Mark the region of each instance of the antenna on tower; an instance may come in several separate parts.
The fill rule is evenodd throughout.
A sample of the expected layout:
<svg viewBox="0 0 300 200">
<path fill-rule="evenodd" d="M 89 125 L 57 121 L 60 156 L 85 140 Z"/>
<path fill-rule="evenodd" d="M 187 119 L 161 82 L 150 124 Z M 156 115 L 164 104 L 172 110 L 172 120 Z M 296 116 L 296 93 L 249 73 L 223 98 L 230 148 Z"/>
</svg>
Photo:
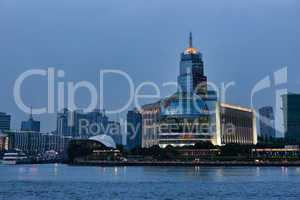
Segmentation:
<svg viewBox="0 0 300 200">
<path fill-rule="evenodd" d="M 30 114 L 29 119 L 33 119 L 32 109 L 32 105 L 30 108 Z"/>
<path fill-rule="evenodd" d="M 192 40 L 192 32 L 190 32 L 189 39 L 189 48 L 192 48 L 193 47 Z"/>
</svg>

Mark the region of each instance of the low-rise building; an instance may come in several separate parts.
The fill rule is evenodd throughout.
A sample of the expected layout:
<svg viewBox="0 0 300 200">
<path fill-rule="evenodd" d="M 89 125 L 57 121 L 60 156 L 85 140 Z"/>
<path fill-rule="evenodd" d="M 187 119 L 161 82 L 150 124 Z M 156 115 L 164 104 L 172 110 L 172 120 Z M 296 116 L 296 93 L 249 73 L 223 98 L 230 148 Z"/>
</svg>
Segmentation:
<svg viewBox="0 0 300 200">
<path fill-rule="evenodd" d="M 37 132 L 29 131 L 6 131 L 5 133 L 7 134 L 8 138 L 8 150 L 13 150 L 17 149 L 22 151 L 27 154 L 31 155 L 35 155 L 45 153 L 46 151 L 53 150 L 59 153 L 63 153 L 67 150 L 68 144 L 71 138 L 70 137 L 66 137 L 53 134 Z"/>
<path fill-rule="evenodd" d="M 220 103 L 220 114 L 219 112 L 221 122 L 220 126 L 221 132 L 221 144 L 245 144 L 249 145 L 253 144 L 257 144 L 256 120 L 256 115 L 254 110 L 247 108 L 228 104 Z"/>
<path fill-rule="evenodd" d="M 121 154 L 119 150 L 116 149 L 116 144 L 111 136 L 103 134 L 101 135 L 93 136 L 93 137 L 86 139 L 75 139 L 71 140 L 68 149 L 68 156 L 71 162 L 75 163 L 78 162 L 82 162 L 87 163 L 87 162 L 111 160 L 117 160 L 121 158 Z"/>
</svg>

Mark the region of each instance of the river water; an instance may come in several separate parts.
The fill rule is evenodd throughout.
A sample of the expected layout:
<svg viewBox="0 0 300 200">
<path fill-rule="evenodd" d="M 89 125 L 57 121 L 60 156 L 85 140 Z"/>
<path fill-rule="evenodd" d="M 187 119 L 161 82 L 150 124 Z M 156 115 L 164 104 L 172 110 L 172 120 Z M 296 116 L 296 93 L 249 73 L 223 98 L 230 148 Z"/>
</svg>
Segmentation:
<svg viewBox="0 0 300 200">
<path fill-rule="evenodd" d="M 185 200 L 190 199 L 239 199 L 243 200 L 254 199 L 285 199 L 300 200 L 300 168 L 294 167 L 84 167 L 55 164 L 49 164 L 47 165 L 24 165 L 8 166 L 0 165 L 0 200 L 61 200 L 65 199 L 70 200 L 123 199 L 127 200 L 144 199 L 159 199 L 172 200 L 181 199 Z"/>
</svg>

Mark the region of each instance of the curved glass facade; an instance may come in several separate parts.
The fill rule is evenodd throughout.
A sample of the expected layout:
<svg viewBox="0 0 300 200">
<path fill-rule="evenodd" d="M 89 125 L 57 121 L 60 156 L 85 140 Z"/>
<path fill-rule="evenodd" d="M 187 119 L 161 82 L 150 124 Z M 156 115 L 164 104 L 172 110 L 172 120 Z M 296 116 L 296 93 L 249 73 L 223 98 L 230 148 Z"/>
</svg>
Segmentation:
<svg viewBox="0 0 300 200">
<path fill-rule="evenodd" d="M 181 93 L 176 93 L 176 94 L 166 99 L 161 102 L 161 110 L 159 124 L 159 142 L 161 146 L 173 145 L 178 146 L 188 145 L 192 145 L 200 141 L 210 141 L 213 137 L 210 130 L 210 118 L 208 105 L 206 103 L 201 97 L 195 94 Z"/>
<path fill-rule="evenodd" d="M 199 95 L 190 95 L 177 93 L 177 94 L 166 99 L 161 102 L 161 116 L 171 116 L 192 117 L 196 117 L 206 115 L 208 114 L 208 108 L 206 104 Z"/>
</svg>

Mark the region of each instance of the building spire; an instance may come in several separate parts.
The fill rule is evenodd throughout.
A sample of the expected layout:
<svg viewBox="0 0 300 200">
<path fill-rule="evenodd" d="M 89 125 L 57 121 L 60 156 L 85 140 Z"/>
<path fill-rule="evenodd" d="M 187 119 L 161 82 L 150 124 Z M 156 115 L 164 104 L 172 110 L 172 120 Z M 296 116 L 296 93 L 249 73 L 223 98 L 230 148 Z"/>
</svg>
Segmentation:
<svg viewBox="0 0 300 200">
<path fill-rule="evenodd" d="M 32 120 L 33 119 L 32 108 L 31 106 L 30 109 L 30 114 L 29 119 Z"/>
<path fill-rule="evenodd" d="M 190 32 L 189 37 L 189 46 L 185 49 L 184 53 L 187 54 L 197 54 L 198 52 L 197 48 L 195 48 L 193 47 L 193 43 L 192 32 Z"/>
<path fill-rule="evenodd" d="M 192 40 L 192 32 L 190 32 L 189 37 L 189 48 L 192 48 L 193 47 Z"/>
</svg>

